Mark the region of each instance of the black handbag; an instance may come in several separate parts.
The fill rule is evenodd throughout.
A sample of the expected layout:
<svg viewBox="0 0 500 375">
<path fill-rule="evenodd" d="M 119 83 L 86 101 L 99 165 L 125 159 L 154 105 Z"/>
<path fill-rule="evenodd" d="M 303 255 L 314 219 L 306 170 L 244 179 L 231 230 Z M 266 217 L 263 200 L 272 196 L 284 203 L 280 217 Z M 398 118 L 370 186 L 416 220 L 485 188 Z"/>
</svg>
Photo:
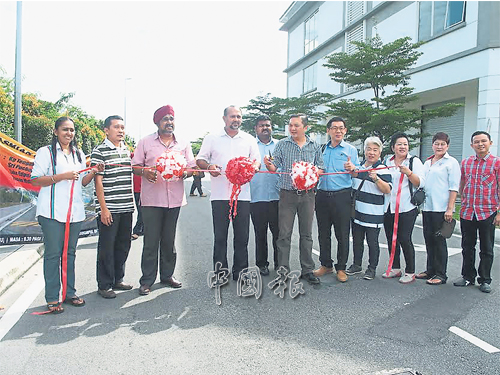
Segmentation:
<svg viewBox="0 0 500 375">
<path fill-rule="evenodd" d="M 413 188 L 413 184 L 409 180 L 408 182 L 410 193 L 410 202 L 417 207 L 423 204 L 425 200 L 425 192 L 423 188 L 419 188 L 414 191 Z M 413 160 L 416 156 L 412 156 L 410 159 L 409 165 L 409 169 L 412 170 L 413 164 Z"/>
</svg>

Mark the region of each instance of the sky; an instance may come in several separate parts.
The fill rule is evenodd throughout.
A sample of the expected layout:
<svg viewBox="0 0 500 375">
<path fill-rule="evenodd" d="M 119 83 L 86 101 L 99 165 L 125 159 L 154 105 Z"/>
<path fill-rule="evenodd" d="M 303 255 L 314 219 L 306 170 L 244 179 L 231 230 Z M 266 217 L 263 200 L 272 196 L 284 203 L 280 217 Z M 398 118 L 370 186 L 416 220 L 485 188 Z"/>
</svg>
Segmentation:
<svg viewBox="0 0 500 375">
<path fill-rule="evenodd" d="M 251 98 L 268 93 L 285 98 L 286 90 L 287 33 L 279 30 L 281 25 L 279 19 L 291 3 L 287 1 L 201 1 L 140 1 L 64 1 L 22 1 L 22 92 L 34 92 L 43 100 L 56 101 L 62 93 L 74 92 L 75 96 L 70 103 L 79 106 L 86 112 L 100 119 L 116 114 L 124 116 L 126 106 L 126 132 L 137 140 L 155 131 L 156 127 L 152 121 L 154 110 L 168 103 L 174 107 L 177 135 L 192 141 L 210 132 L 221 130 L 224 125 L 222 118 L 224 108 L 230 105 L 246 106 Z M 15 76 L 16 20 L 16 1 L 0 1 L 0 66 L 9 78 Z"/>
</svg>

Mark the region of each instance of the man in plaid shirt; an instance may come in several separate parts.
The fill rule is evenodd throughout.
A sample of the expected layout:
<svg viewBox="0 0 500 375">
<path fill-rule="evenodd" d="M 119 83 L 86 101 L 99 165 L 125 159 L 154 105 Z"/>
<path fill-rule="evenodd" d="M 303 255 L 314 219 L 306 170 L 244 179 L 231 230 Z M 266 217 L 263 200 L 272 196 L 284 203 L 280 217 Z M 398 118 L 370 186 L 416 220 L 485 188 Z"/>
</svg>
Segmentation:
<svg viewBox="0 0 500 375">
<path fill-rule="evenodd" d="M 495 226 L 500 224 L 500 214 L 496 214 L 500 209 L 500 158 L 490 154 L 489 150 L 492 144 L 491 135 L 484 131 L 475 131 L 471 137 L 471 146 L 474 150 L 476 155 L 471 156 L 461 162 L 461 173 L 460 192 L 462 203 L 460 214 L 462 237 L 462 254 L 463 258 L 462 277 L 454 282 L 454 286 L 466 286 L 475 284 L 475 278 L 479 274 L 477 281 L 480 285 L 479 289 L 483 292 L 487 293 L 491 292 L 491 271 L 494 255 L 493 251 L 495 231 Z M 477 236 L 478 230 L 480 242 L 480 258 L 479 269 L 475 269 L 475 260 Z"/>
</svg>

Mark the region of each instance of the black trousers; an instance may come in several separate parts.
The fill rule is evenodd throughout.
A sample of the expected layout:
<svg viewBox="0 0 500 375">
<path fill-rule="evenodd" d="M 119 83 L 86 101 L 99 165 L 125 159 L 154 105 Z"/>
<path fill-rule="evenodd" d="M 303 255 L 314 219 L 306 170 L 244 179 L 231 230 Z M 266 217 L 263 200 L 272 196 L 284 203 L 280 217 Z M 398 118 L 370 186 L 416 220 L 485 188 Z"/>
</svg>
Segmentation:
<svg viewBox="0 0 500 375">
<path fill-rule="evenodd" d="M 144 232 L 144 226 L 142 216 L 141 204 L 140 199 L 140 192 L 134 192 L 134 196 L 138 214 L 137 215 L 136 223 L 132 231 L 133 234 L 142 235 Z"/>
<path fill-rule="evenodd" d="M 484 220 L 478 221 L 475 217 L 471 220 L 460 219 L 462 238 L 462 253 L 463 259 L 462 272 L 462 276 L 469 281 L 474 281 L 478 273 L 479 275 L 477 280 L 479 284 L 484 283 L 491 284 L 491 271 L 494 255 L 494 246 L 495 228 L 494 221 L 496 213 Z M 480 259 L 478 270 L 476 272 L 475 264 L 477 235 L 479 231 L 480 251 L 479 255 Z"/>
<path fill-rule="evenodd" d="M 351 193 L 352 189 L 344 189 L 336 192 L 317 190 L 315 206 L 318 229 L 318 237 L 320 248 L 320 259 L 321 265 L 329 268 L 333 267 L 333 262 L 331 254 L 331 228 L 333 224 L 336 240 L 337 238 L 337 262 L 335 265 L 336 270 L 345 270 L 349 252 L 349 236 L 351 221 Z"/>
<path fill-rule="evenodd" d="M 248 247 L 249 233 L 250 211 L 250 201 L 238 201 L 237 208 L 237 213 L 236 217 L 232 219 L 233 235 L 233 247 L 234 251 L 232 271 L 233 279 L 237 280 L 241 270 L 248 267 Z M 213 261 L 214 267 L 217 262 L 221 262 L 223 268 L 228 268 L 227 251 L 227 243 L 228 231 L 230 222 L 229 217 L 229 200 L 217 200 L 211 202 L 212 208 L 213 225 L 214 233 L 214 240 Z"/>
<path fill-rule="evenodd" d="M 415 273 L 415 253 L 414 246 L 412 242 L 412 234 L 415 222 L 418 215 L 418 208 L 412 209 L 414 210 L 399 214 L 399 219 L 397 235 L 397 240 L 393 265 L 394 269 L 401 269 L 400 260 L 400 253 L 402 248 L 406 264 L 405 273 Z M 395 215 L 388 210 L 384 216 L 384 226 L 390 255 L 392 245 L 392 241 L 394 221 Z"/>
<path fill-rule="evenodd" d="M 176 226 L 180 210 L 180 207 L 170 208 L 161 207 L 143 206 L 144 234 L 144 242 L 141 263 L 142 276 L 140 279 L 140 285 L 145 285 L 149 286 L 153 285 L 156 279 L 159 267 L 160 280 L 164 281 L 173 275 L 175 268 L 177 256 L 175 245 Z"/>
<path fill-rule="evenodd" d="M 352 225 L 353 247 L 354 259 L 353 263 L 361 267 L 364 250 L 364 243 L 365 235 L 368 244 L 369 254 L 369 263 L 368 268 L 369 268 L 375 271 L 378 265 L 380 252 L 379 242 L 379 238 L 380 228 L 370 227 L 366 227 L 353 222 Z"/>
<path fill-rule="evenodd" d="M 447 269 L 448 253 L 446 239 L 441 236 L 437 236 L 436 234 L 441 228 L 444 222 L 444 212 L 437 212 L 426 211 L 422 212 L 423 218 L 423 231 L 427 254 L 426 273 L 431 277 L 435 276 L 446 281 L 447 277 L 446 273 Z"/>
<path fill-rule="evenodd" d="M 106 290 L 113 287 L 113 285 L 122 282 L 125 274 L 125 264 L 130 250 L 131 242 L 132 216 L 132 211 L 125 213 L 112 213 L 113 222 L 108 226 L 102 224 L 100 214 L 97 219 L 99 234 L 97 250 L 97 272 L 96 270 L 98 288 Z"/>
<path fill-rule="evenodd" d="M 268 255 L 268 244 L 267 237 L 268 228 L 270 229 L 272 236 L 272 241 L 274 252 L 274 263 L 275 269 L 278 265 L 277 243 L 279 231 L 278 222 L 278 208 L 279 200 L 267 202 L 258 202 L 250 203 L 250 212 L 255 234 L 255 254 L 256 264 L 259 268 L 269 266 Z"/>
<path fill-rule="evenodd" d="M 193 194 L 197 188 L 199 195 L 201 195 L 203 194 L 202 187 L 202 182 L 201 178 L 193 177 L 193 182 L 191 186 L 190 193 L 191 194 Z"/>
</svg>

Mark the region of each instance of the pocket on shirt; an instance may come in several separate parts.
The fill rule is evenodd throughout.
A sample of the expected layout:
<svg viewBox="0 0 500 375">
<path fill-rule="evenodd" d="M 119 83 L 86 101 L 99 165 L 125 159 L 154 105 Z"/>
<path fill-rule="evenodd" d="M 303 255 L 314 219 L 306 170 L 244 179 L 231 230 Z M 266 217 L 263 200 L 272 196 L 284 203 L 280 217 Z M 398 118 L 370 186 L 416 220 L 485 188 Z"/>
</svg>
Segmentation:
<svg viewBox="0 0 500 375">
<path fill-rule="evenodd" d="M 494 175 L 492 174 L 482 174 L 480 177 L 480 181 L 482 185 L 488 188 L 491 188 L 493 185 L 495 181 Z"/>
</svg>

